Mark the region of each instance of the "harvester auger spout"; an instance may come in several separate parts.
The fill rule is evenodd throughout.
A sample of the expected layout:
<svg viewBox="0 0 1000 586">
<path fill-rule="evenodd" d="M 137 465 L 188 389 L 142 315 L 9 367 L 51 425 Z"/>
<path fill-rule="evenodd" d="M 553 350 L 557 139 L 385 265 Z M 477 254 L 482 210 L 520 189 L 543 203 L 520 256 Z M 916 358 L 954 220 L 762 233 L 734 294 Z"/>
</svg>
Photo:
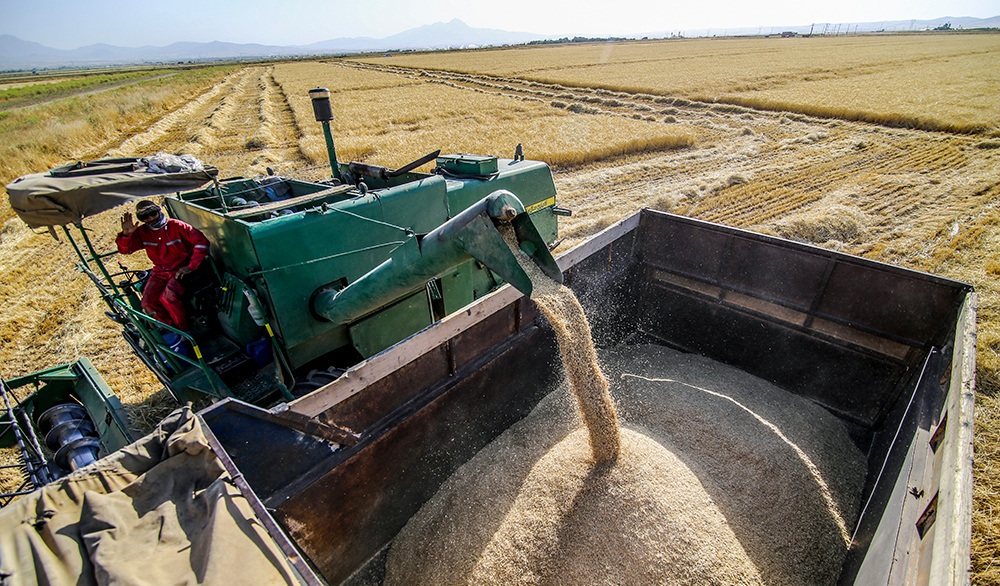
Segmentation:
<svg viewBox="0 0 1000 586">
<path fill-rule="evenodd" d="M 512 226 L 521 250 L 531 257 L 546 275 L 561 283 L 562 273 L 522 203 L 512 192 L 497 190 L 421 238 L 413 237 L 395 250 L 390 258 L 346 287 L 328 285 L 315 290 L 312 301 L 312 310 L 317 317 L 338 324 L 345 324 L 360 318 L 423 286 L 437 275 L 474 258 L 527 296 L 532 292 L 531 280 L 518 263 L 495 224 L 508 221 Z"/>
</svg>

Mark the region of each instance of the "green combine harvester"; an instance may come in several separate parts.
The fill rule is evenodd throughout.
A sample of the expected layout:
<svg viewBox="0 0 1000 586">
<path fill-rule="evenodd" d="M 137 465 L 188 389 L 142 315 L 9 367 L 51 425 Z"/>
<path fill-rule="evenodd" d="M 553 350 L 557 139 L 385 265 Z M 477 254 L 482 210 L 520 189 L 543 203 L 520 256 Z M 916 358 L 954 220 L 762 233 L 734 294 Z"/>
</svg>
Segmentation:
<svg viewBox="0 0 1000 586">
<path fill-rule="evenodd" d="M 66 167 L 21 179 L 8 186 L 12 205 L 31 226 L 61 226 L 79 254 L 81 270 L 96 284 L 131 348 L 181 404 L 203 397 L 233 397 L 259 405 L 295 398 L 334 380 L 347 368 L 374 355 L 509 282 L 526 294 L 532 287 L 497 228 L 505 223 L 512 227 L 521 246 L 553 279 L 562 277 L 549 251 L 557 240 L 557 215 L 569 212 L 556 207 L 554 180 L 547 164 L 523 159 L 519 145 L 513 160 L 487 156 L 431 154 L 399 169 L 338 161 L 329 125 L 333 117 L 327 89 L 310 91 L 317 120 L 323 125 L 332 171 L 331 179 L 314 183 L 280 176 L 218 180 L 215 169 L 160 175 L 146 173 L 129 159 L 106 160 Z M 105 259 L 118 253 L 95 250 L 81 219 L 137 197 L 173 190 L 164 200 L 169 215 L 201 230 L 211 240 L 210 266 L 187 281 L 192 331 L 180 331 L 143 313 L 139 300 L 146 273 L 125 268 L 113 273 Z M 64 213 L 40 214 L 38 202 L 60 198 Z M 413 170 L 436 160 L 431 174 Z M 185 186 L 208 184 L 199 190 L 177 191 Z"/>
</svg>

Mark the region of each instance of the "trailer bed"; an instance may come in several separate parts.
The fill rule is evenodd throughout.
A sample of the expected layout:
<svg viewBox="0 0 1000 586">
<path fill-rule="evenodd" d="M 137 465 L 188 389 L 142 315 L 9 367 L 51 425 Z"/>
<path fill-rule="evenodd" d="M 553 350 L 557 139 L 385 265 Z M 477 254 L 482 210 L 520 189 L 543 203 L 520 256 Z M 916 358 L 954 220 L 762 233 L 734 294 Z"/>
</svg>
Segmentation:
<svg viewBox="0 0 1000 586">
<path fill-rule="evenodd" d="M 566 284 L 572 288 L 587 312 L 599 349 L 634 343 L 654 344 L 731 365 L 823 408 L 840 420 L 866 461 L 859 508 L 851 513 L 850 548 L 838 574 L 840 584 L 967 583 L 970 530 L 975 294 L 966 284 L 801 244 L 646 209 L 612 227 L 560 258 Z M 331 583 L 380 583 L 385 550 L 400 530 L 451 475 L 509 427 L 530 413 L 559 379 L 558 354 L 552 332 L 531 301 L 507 286 L 351 369 L 342 378 L 301 398 L 266 412 L 228 399 L 200 414 L 258 496 L 322 576 Z"/>
</svg>

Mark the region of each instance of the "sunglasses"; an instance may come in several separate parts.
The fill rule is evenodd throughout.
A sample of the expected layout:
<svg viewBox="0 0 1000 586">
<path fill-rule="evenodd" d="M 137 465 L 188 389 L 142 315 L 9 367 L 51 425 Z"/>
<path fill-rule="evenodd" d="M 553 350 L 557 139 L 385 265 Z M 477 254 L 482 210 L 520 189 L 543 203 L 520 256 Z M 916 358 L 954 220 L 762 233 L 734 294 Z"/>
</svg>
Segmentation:
<svg viewBox="0 0 1000 586">
<path fill-rule="evenodd" d="M 159 216 L 161 210 L 155 209 L 147 209 L 145 210 L 136 212 L 136 215 L 139 220 L 145 222 L 154 219 Z"/>
</svg>

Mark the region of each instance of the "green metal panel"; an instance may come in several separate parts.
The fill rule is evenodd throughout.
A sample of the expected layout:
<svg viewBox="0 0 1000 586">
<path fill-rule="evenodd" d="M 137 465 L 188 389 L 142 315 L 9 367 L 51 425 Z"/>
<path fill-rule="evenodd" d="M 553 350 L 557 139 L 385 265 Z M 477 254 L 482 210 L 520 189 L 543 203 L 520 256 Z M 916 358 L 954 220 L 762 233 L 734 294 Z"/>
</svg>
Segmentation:
<svg viewBox="0 0 1000 586">
<path fill-rule="evenodd" d="M 498 158 L 494 156 L 469 155 L 463 154 L 454 155 L 438 156 L 436 163 L 438 167 L 452 173 L 464 175 L 490 175 L 498 172 Z"/>
<path fill-rule="evenodd" d="M 370 357 L 428 326 L 434 321 L 426 291 L 420 291 L 395 304 L 359 321 L 350 327 L 350 334 L 353 345 L 364 358 Z"/>
<path fill-rule="evenodd" d="M 402 229 L 376 222 L 369 221 L 362 217 L 329 211 L 324 213 L 307 213 L 298 217 L 293 216 L 263 223 L 255 227 L 253 237 L 260 259 L 264 290 L 259 292 L 275 317 L 272 325 L 292 355 L 293 367 L 300 364 L 334 348 L 319 349 L 300 356 L 296 347 L 328 332 L 336 326 L 316 319 L 310 312 L 310 300 L 315 289 L 342 280 L 352 282 L 390 255 L 392 250 L 410 238 Z"/>
<path fill-rule="evenodd" d="M 541 237 L 548 243 L 555 243 L 558 237 L 558 229 L 557 216 L 552 212 L 553 206 L 549 206 L 530 214 L 533 223 L 537 229 Z"/>
<path fill-rule="evenodd" d="M 473 273 L 476 269 L 477 261 L 471 260 L 441 275 L 441 290 L 443 298 L 445 314 L 450 314 L 474 301 Z"/>
<path fill-rule="evenodd" d="M 288 350 L 294 367 L 338 347 L 327 345 L 345 339 L 343 333 L 332 333 L 339 326 L 315 319 L 310 310 L 310 301 L 315 289 L 337 282 L 351 283 L 388 258 L 394 250 L 423 232 L 435 228 L 447 218 L 445 181 L 438 176 L 342 201 L 324 210 L 320 208 L 258 223 L 251 227 L 251 235 L 258 255 L 267 301 L 275 317 L 273 325 Z"/>
<path fill-rule="evenodd" d="M 206 208 L 171 197 L 164 200 L 170 216 L 190 224 L 202 231 L 211 242 L 211 255 L 221 270 L 227 270 L 244 279 L 259 266 L 250 232 L 250 224 L 239 220 L 228 219 Z"/>
<path fill-rule="evenodd" d="M 428 233 L 442 224 L 459 210 L 451 208 L 449 214 L 449 200 L 446 187 L 446 182 L 441 176 L 435 176 L 376 192 L 377 197 L 372 203 L 380 209 L 382 221 L 405 227 L 420 235 Z M 344 207 L 353 211 L 356 206 Z"/>
<path fill-rule="evenodd" d="M 74 370 L 81 374 L 81 382 L 77 385 L 75 392 L 90 415 L 100 436 L 101 444 L 109 453 L 120 449 L 134 441 L 129 428 L 126 412 L 120 401 L 88 359 L 84 356 L 73 365 Z"/>
<path fill-rule="evenodd" d="M 245 283 L 229 272 L 224 274 L 222 286 L 222 292 L 220 296 L 218 317 L 223 330 L 231 338 L 242 346 L 259 339 L 264 335 L 264 329 L 256 324 L 249 312 L 249 304 L 244 291 Z"/>
<path fill-rule="evenodd" d="M 84 357 L 75 362 L 50 368 L 7 381 L 7 388 L 14 390 L 31 385 L 37 389 L 19 402 L 19 406 L 33 422 L 50 407 L 67 402 L 77 402 L 85 408 L 93 423 L 99 436 L 103 454 L 119 450 L 134 441 L 125 411 L 120 401 L 88 359 Z M 0 448 L 12 445 L 13 437 L 3 436 L 0 440 Z"/>
<path fill-rule="evenodd" d="M 499 159 L 499 172 L 496 176 L 486 179 L 448 179 L 449 204 L 453 215 L 466 208 L 499 189 L 505 189 L 515 194 L 521 201 L 529 212 L 533 211 L 532 206 L 551 199 L 553 204 L 556 192 L 550 169 L 543 163 L 535 161 L 517 161 L 506 159 Z"/>
<path fill-rule="evenodd" d="M 475 269 L 472 273 L 471 278 L 473 289 L 473 298 L 477 299 L 484 296 L 503 284 L 503 280 L 488 269 L 476 264 Z"/>
</svg>

